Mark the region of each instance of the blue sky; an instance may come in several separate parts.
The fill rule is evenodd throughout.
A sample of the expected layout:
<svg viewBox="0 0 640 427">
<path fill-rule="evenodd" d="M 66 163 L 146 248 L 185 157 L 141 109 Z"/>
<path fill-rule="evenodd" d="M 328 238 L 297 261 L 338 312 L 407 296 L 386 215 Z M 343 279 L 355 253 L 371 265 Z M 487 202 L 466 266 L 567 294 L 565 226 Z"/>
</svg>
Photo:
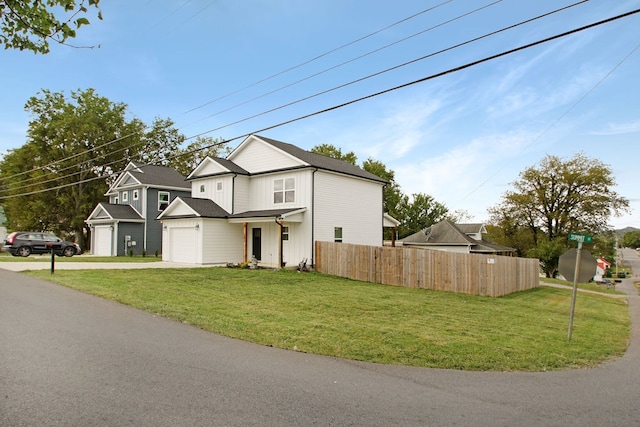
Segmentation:
<svg viewBox="0 0 640 427">
<path fill-rule="evenodd" d="M 54 45 L 49 55 L 0 50 L 0 75 L 4 84 L 0 101 L 0 153 L 24 144 L 29 118 L 23 105 L 44 88 L 55 92 L 94 88 L 99 95 L 128 105 L 130 114 L 150 124 L 154 117 L 171 118 L 188 138 L 205 132 L 210 137 L 229 139 L 464 65 L 532 42 L 640 8 L 640 0 L 591 0 L 545 18 L 436 55 L 431 54 L 567 5 L 577 1 L 469 0 L 390 1 L 380 0 L 243 0 L 140 1 L 102 0 L 103 19 L 81 29 L 73 45 L 101 45 L 95 49 L 77 49 Z M 640 33 L 639 14 L 322 114 L 260 133 L 307 149 L 325 143 L 356 153 L 360 163 L 371 156 L 396 172 L 396 180 L 406 194 L 427 193 L 453 211 L 464 210 L 470 214 L 469 221 L 487 221 L 487 208 L 496 205 L 524 169 L 537 164 L 548 154 L 568 159 L 579 152 L 608 164 L 613 171 L 617 184 L 614 190 L 631 201 L 632 213 L 609 221 L 613 227 L 640 226 L 640 197 L 638 188 L 640 149 Z M 425 59 L 334 90 L 329 90 L 427 55 Z"/>
</svg>

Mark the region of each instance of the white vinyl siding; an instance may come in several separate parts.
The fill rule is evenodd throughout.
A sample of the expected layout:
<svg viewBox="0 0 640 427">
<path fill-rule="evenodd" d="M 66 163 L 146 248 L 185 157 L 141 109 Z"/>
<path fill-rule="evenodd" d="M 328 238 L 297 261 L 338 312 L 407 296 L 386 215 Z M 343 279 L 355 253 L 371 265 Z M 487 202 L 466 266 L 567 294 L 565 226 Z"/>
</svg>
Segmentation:
<svg viewBox="0 0 640 427">
<path fill-rule="evenodd" d="M 225 265 L 230 262 L 236 264 L 243 261 L 243 228 L 242 224 L 229 224 L 226 220 L 220 219 L 204 219 L 202 225 L 201 230 L 203 238 L 203 247 L 202 264 Z"/>
<path fill-rule="evenodd" d="M 253 173 L 263 172 L 278 169 L 293 168 L 306 165 L 302 161 L 289 155 L 262 141 L 252 137 L 242 143 L 244 146 L 238 151 L 233 152 L 229 159 L 244 169 Z"/>
<path fill-rule="evenodd" d="M 217 204 L 231 214 L 232 209 L 233 195 L 232 187 L 233 176 L 225 176 L 223 177 L 214 177 L 195 179 L 192 183 L 191 197 L 196 198 L 201 198 L 213 200 Z M 220 183 L 222 187 L 221 191 L 217 191 L 217 184 Z M 202 186 L 204 186 L 204 192 L 200 191 Z"/>
<path fill-rule="evenodd" d="M 315 202 L 314 239 L 322 241 L 335 241 L 335 227 L 342 227 L 342 242 L 349 243 L 378 246 L 382 245 L 383 231 L 382 220 L 383 216 L 382 193 L 382 185 L 356 178 L 350 178 L 331 173 L 319 171 L 315 175 Z"/>
<path fill-rule="evenodd" d="M 243 261 L 243 231 L 242 224 L 229 224 L 226 220 L 218 219 L 196 218 L 198 219 L 173 219 L 163 221 L 163 261 L 170 261 L 190 264 L 223 265 L 230 263 L 239 263 Z"/>
<path fill-rule="evenodd" d="M 249 210 L 278 209 L 284 208 L 309 207 L 310 205 L 311 183 L 312 171 L 308 170 L 299 170 L 301 171 L 273 174 L 259 175 L 251 178 L 249 187 L 250 201 Z M 274 202 L 274 181 L 292 179 L 295 183 L 295 199 L 293 202 L 281 203 Z"/>
</svg>

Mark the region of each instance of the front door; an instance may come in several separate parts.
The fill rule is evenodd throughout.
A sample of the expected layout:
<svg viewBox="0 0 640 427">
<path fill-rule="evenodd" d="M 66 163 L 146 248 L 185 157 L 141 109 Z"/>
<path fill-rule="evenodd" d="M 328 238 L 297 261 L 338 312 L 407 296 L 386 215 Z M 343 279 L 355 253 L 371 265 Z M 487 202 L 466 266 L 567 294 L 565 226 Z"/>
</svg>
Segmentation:
<svg viewBox="0 0 640 427">
<path fill-rule="evenodd" d="M 252 231 L 252 254 L 255 258 L 257 260 L 261 260 L 261 228 L 253 228 Z"/>
</svg>

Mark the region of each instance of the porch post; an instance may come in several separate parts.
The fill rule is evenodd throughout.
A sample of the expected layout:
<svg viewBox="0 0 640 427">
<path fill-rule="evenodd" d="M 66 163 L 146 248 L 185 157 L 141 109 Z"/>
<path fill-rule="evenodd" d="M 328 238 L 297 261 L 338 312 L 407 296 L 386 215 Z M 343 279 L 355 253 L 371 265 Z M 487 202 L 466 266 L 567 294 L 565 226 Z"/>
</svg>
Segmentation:
<svg viewBox="0 0 640 427">
<path fill-rule="evenodd" d="M 244 221 L 243 226 L 243 263 L 248 263 L 248 223 Z"/>
</svg>

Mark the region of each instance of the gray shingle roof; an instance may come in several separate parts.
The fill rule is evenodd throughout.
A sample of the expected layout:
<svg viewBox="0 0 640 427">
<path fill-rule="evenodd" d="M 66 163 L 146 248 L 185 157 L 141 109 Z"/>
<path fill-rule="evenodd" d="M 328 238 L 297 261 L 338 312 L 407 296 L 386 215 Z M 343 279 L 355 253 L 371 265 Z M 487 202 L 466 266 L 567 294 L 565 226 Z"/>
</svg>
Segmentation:
<svg viewBox="0 0 640 427">
<path fill-rule="evenodd" d="M 286 143 L 257 135 L 254 136 L 275 147 L 305 162 L 312 166 L 320 169 L 332 171 L 376 181 L 383 183 L 387 183 L 387 181 L 380 177 L 350 163 L 341 160 L 310 152 L 288 143 Z"/>
<path fill-rule="evenodd" d="M 486 240 L 476 240 L 468 236 L 466 233 L 478 233 L 483 228 L 483 224 L 453 224 L 451 221 L 445 220 L 400 240 L 405 244 L 410 245 L 435 246 L 470 246 L 470 253 L 479 253 L 514 252 L 513 248 L 502 246 Z"/>
<path fill-rule="evenodd" d="M 213 157 L 211 159 L 217 162 L 222 166 L 234 173 L 245 175 L 249 175 L 249 172 L 244 169 L 233 162 L 229 160 L 223 158 Z"/>
<path fill-rule="evenodd" d="M 209 199 L 185 197 L 177 197 L 176 200 L 180 200 L 183 202 L 196 212 L 198 217 L 211 218 L 227 218 L 230 214 L 213 201 Z M 174 218 L 178 216 L 168 215 L 163 218 Z M 175 203 L 175 201 L 171 203 Z"/>
<path fill-rule="evenodd" d="M 163 166 L 137 164 L 132 162 L 140 171 L 133 169 L 129 169 L 124 173 L 129 173 L 138 180 L 141 184 L 156 187 L 176 187 L 188 189 L 191 189 L 191 184 L 185 180 L 186 178 L 175 170 L 171 168 Z"/>
<path fill-rule="evenodd" d="M 143 219 L 130 205 L 126 205 L 103 203 L 98 204 L 114 219 L 121 220 L 141 220 Z"/>
</svg>

